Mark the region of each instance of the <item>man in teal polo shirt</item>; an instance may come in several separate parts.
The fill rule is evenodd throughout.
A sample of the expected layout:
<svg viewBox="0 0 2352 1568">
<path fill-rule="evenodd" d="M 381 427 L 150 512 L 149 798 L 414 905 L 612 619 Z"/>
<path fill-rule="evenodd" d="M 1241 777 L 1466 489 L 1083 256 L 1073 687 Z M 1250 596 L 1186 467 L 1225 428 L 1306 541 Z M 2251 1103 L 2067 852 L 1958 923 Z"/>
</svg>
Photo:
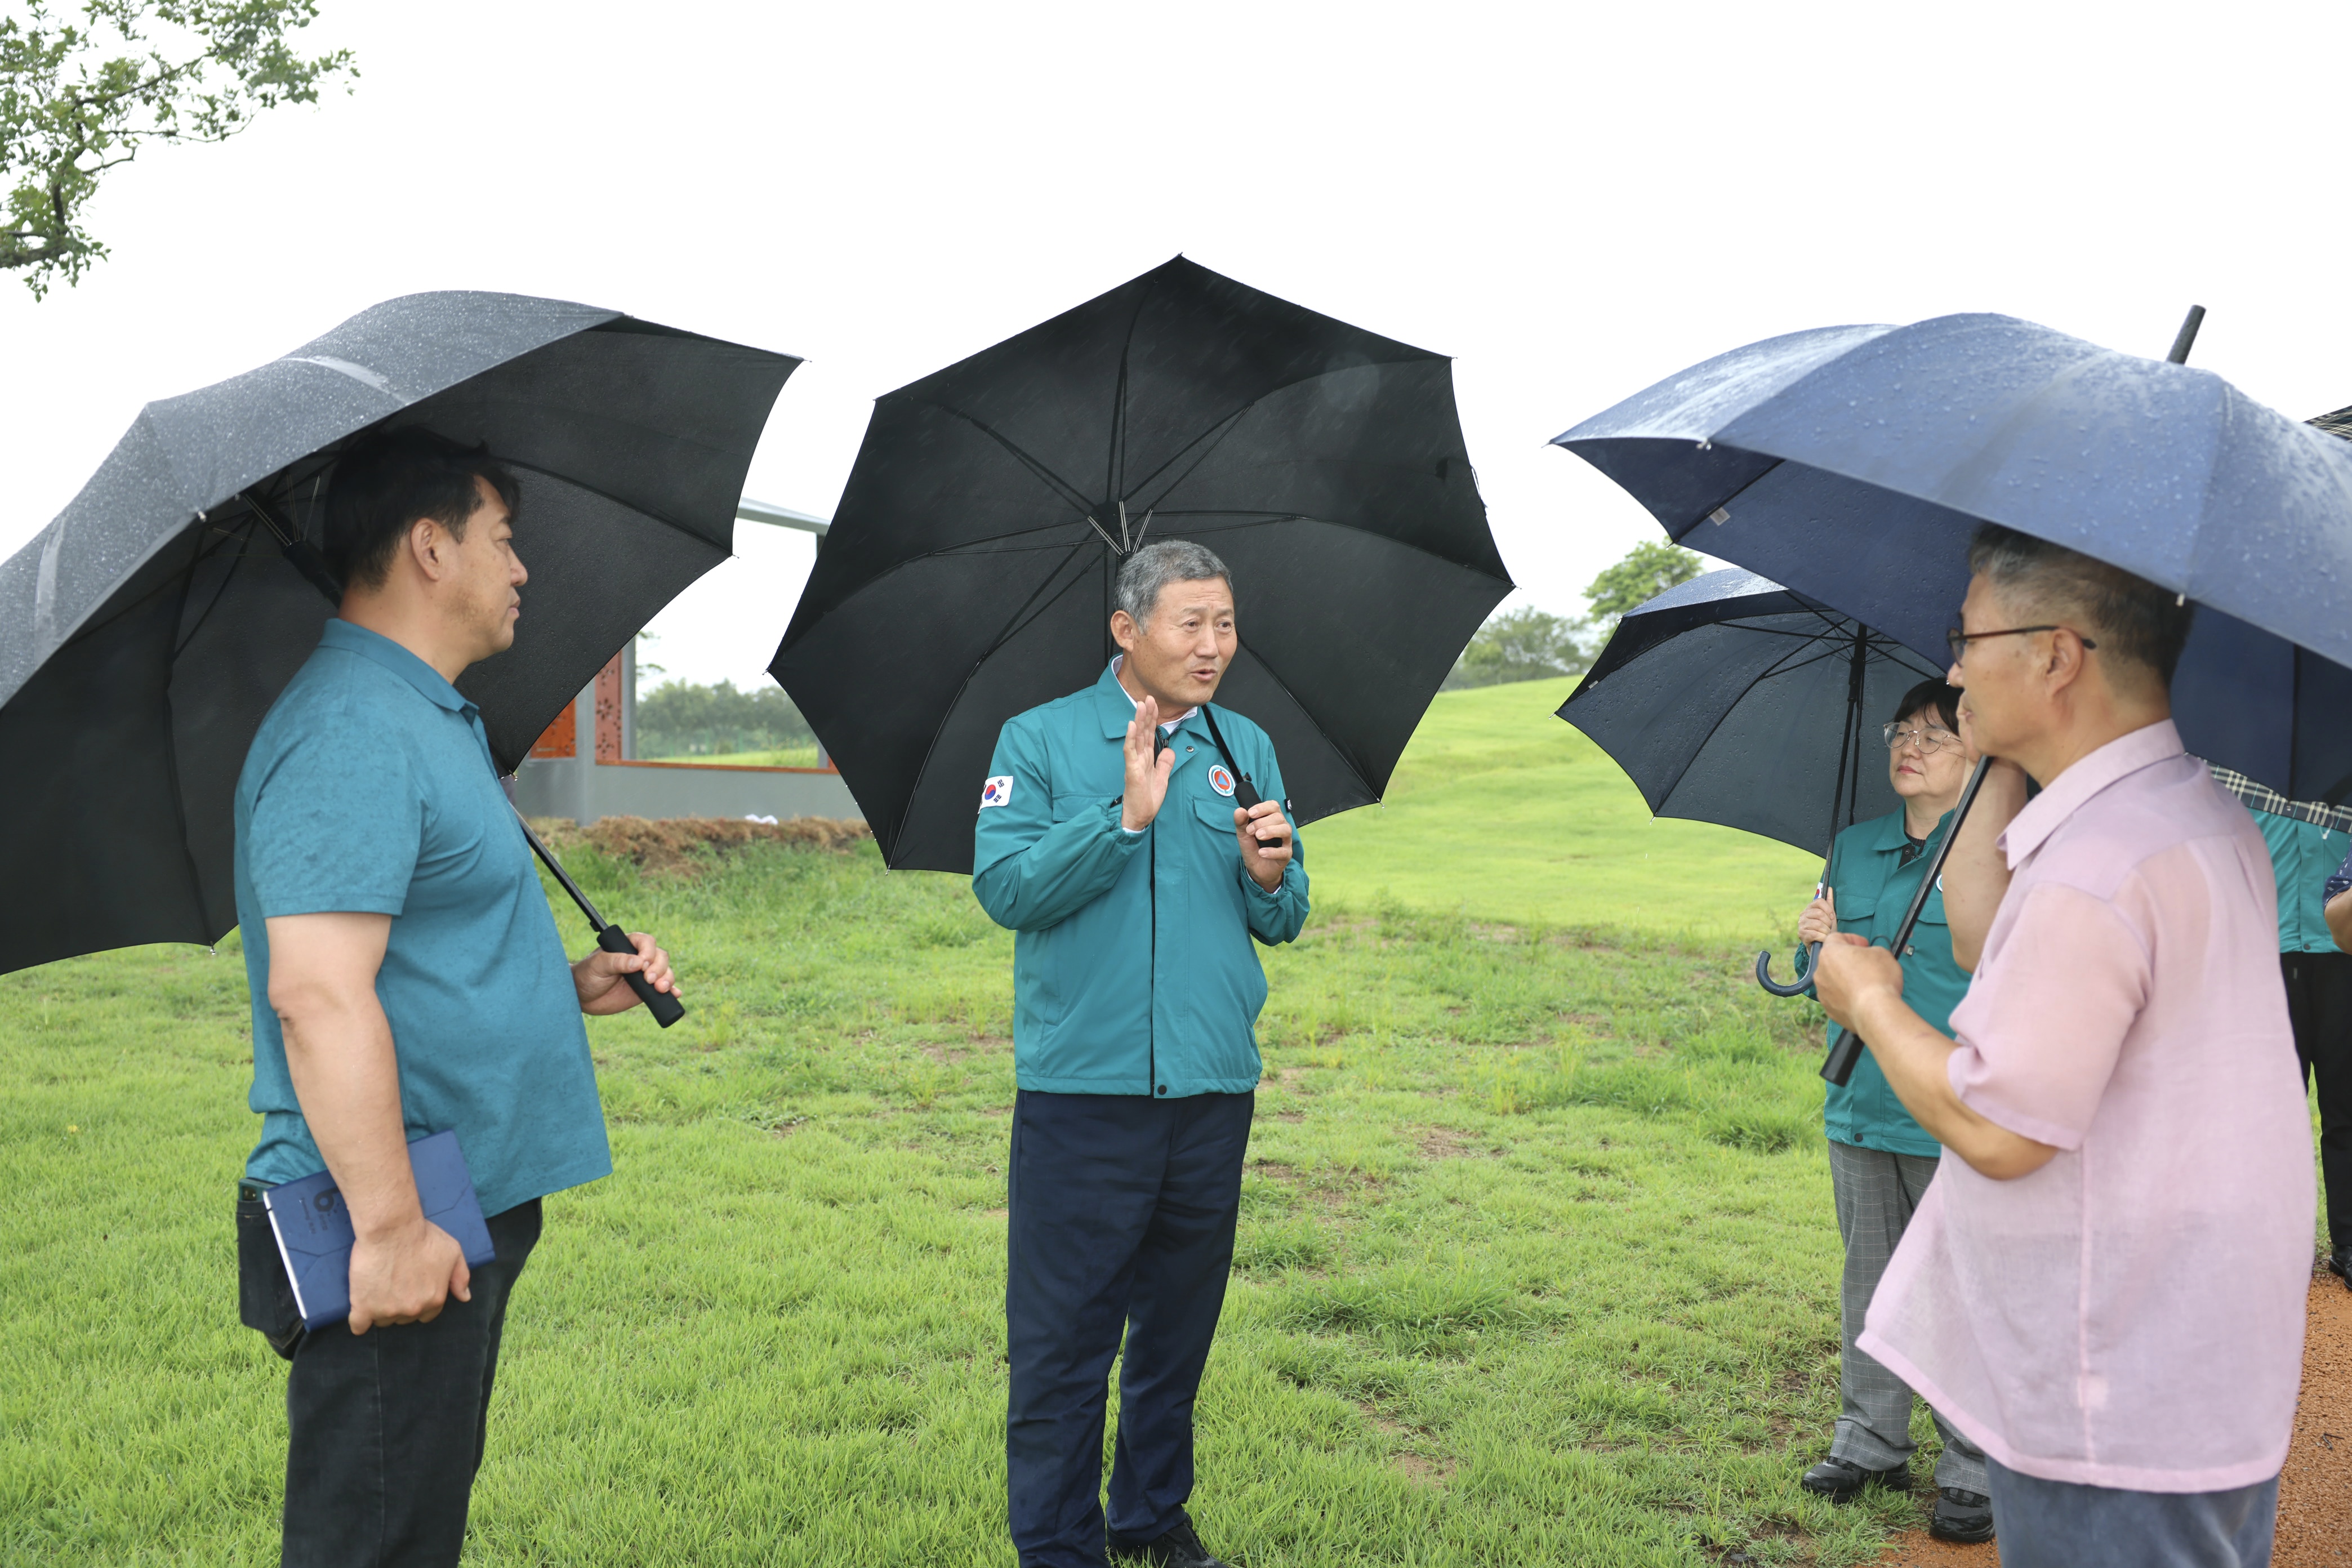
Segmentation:
<svg viewBox="0 0 2352 1568">
<path fill-rule="evenodd" d="M 1262 1070 L 1253 1026 L 1267 988 L 1253 943 L 1290 942 L 1308 915 L 1307 889 L 1272 744 L 1255 722 L 1209 703 L 1237 647 L 1233 587 L 1223 563 L 1201 545 L 1171 541 L 1138 549 L 1120 568 L 1110 629 L 1122 652 L 1092 687 L 1010 720 L 978 795 L 973 890 L 991 918 L 1015 931 L 1015 1102 L 1009 1165 L 1007 1455 L 1010 1527 L 1024 1568 L 1099 1568 L 1109 1555 L 1178 1568 L 1222 1568 L 1199 1540 L 1185 1507 L 1193 1485 L 1192 1413 L 1229 1273 L 1255 1087 Z M 1106 1522 L 1100 1476 L 1108 1368 L 1120 1356 L 1121 1410 Z M 1264 799 L 1241 805 L 1244 785 Z"/>
<path fill-rule="evenodd" d="M 415 428 L 363 441 L 339 459 L 327 508 L 326 552 L 347 587 L 340 613 L 256 733 L 236 792 L 235 890 L 253 1000 L 253 1110 L 264 1117 L 237 1205 L 241 1317 L 290 1361 L 282 1568 L 446 1568 L 458 1563 L 509 1295 L 541 1232 L 541 1197 L 608 1174 L 611 1162 L 581 1013 L 613 1014 L 636 1004 L 627 973 L 674 991 L 666 954 L 641 934 L 634 954 L 566 959 L 526 845 L 498 778 L 477 709 L 452 684 L 468 666 L 512 644 L 525 573 L 513 546 L 515 481 L 481 454 Z M 332 1173 L 354 1228 L 348 1321 L 305 1333 L 259 1197 L 264 1190 L 323 1169 Z M 422 1215 L 405 1145 L 454 1130 L 488 1221 L 496 1260 L 469 1270 L 455 1239 Z"/>
<path fill-rule="evenodd" d="M 1872 1054 L 1864 1052 L 1845 1086 L 1827 1085 L 1824 1115 L 1838 1222 L 1845 1250 L 1842 1284 L 1841 1410 L 1829 1456 L 1801 1479 L 1805 1489 L 1843 1503 L 1874 1484 L 1908 1489 L 1913 1390 L 1855 1343 L 1878 1282 L 1934 1175 L 1942 1150 L 1901 1105 Z M 1877 946 L 1891 944 L 1948 824 L 1969 769 L 1957 719 L 1958 689 L 1932 679 L 1910 689 L 1882 732 L 1888 748 L 1889 778 L 1903 809 L 1848 827 L 1834 839 L 1822 892 L 1800 922 L 1802 941 L 1821 941 L 1832 930 L 1858 934 Z M 1970 975 L 1957 963 L 1941 889 L 1931 889 L 1903 959 L 1906 999 L 1926 1018 L 1946 1020 L 1968 989 Z M 1935 1473 L 1938 1497 L 1929 1527 L 1938 1538 L 1965 1542 L 1990 1540 L 1993 1527 L 1982 1451 L 1934 1413 L 1945 1446 Z M 1844 1032 L 1832 1022 L 1828 1041 L 1833 1046 Z"/>
<path fill-rule="evenodd" d="M 2269 848 L 2274 873 L 2281 963 L 2294 1038 L 2306 1082 L 2315 1082 L 2320 1125 L 2319 1150 L 2328 1237 L 2328 1268 L 2352 1287 L 2352 956 L 2339 948 L 2328 921 L 2332 875 L 2352 849 L 2352 809 L 2289 799 L 2234 771 L 2210 766 L 2215 780 L 2248 807 Z"/>
</svg>

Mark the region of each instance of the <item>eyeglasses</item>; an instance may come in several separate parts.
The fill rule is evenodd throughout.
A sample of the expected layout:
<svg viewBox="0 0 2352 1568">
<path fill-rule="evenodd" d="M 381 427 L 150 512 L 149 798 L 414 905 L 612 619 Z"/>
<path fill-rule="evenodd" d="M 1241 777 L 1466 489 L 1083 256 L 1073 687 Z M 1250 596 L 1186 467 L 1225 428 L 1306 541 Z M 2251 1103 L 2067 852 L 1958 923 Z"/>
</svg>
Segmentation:
<svg viewBox="0 0 2352 1568">
<path fill-rule="evenodd" d="M 2007 629 L 1969 633 L 1956 627 L 1948 629 L 1946 637 L 1955 665 L 1964 662 L 1968 643 L 1983 638 L 2074 629 L 2059 625 L 2038 625 Z M 2094 640 L 2076 632 L 2076 636 L 2085 650 L 2094 650 L 2098 646 Z"/>
<path fill-rule="evenodd" d="M 1923 754 L 1933 754 L 1947 746 L 1958 743 L 1958 736 L 1938 726 L 1929 726 L 1917 729 L 1907 728 L 1899 722 L 1888 722 L 1882 727 L 1883 739 L 1890 752 L 1898 751 L 1907 744 L 1916 745 Z"/>
</svg>

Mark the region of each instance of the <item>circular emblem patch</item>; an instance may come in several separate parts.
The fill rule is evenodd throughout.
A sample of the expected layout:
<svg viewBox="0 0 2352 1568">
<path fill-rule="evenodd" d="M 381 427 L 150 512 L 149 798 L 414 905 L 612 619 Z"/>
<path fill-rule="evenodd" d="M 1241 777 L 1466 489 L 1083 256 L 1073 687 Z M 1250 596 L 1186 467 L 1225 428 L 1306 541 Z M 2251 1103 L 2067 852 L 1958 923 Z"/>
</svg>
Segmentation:
<svg viewBox="0 0 2352 1568">
<path fill-rule="evenodd" d="M 1232 797 L 1236 790 L 1234 777 L 1228 769 L 1221 763 L 1212 763 L 1207 772 L 1207 779 L 1213 790 L 1222 796 Z"/>
</svg>

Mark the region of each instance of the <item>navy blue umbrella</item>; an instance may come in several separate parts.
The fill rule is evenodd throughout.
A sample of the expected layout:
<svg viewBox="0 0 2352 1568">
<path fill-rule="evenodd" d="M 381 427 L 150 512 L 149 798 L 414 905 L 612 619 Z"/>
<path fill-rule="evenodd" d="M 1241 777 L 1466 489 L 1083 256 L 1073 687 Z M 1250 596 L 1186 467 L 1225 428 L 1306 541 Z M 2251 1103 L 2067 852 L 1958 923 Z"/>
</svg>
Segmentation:
<svg viewBox="0 0 2352 1568">
<path fill-rule="evenodd" d="M 2352 445 L 2254 403 L 2211 372 L 2120 353 L 2007 316 L 1958 314 L 1910 325 L 1827 328 L 1762 341 L 1680 373 L 1556 437 L 1639 499 L 1672 536 L 1858 617 L 1939 664 L 1967 584 L 1967 542 L 1979 521 L 1991 521 L 2105 560 L 2198 601 L 2200 611 L 2173 689 L 2175 717 L 2189 750 L 2298 799 L 2342 802 L 2352 786 Z"/>
<path fill-rule="evenodd" d="M 2201 610 L 2173 687 L 2175 720 L 2189 750 L 2296 798 L 2339 801 L 2352 790 L 2352 737 L 2339 721 L 2352 687 L 2352 628 L 2342 610 L 2352 574 L 2352 447 L 2255 403 L 2217 376 L 2184 364 L 2202 309 L 2193 310 L 2166 362 L 2125 355 L 2011 317 L 1958 314 L 1910 325 L 1823 328 L 1751 344 L 1676 374 L 1556 437 L 1636 496 L 1672 536 L 1786 584 L 1939 660 L 1967 584 L 1966 547 L 1979 521 L 1994 521 L 2105 561 L 2198 601 Z M 1899 950 L 1985 773 L 1978 767 L 1894 945 Z M 1843 1084 L 1862 1044 L 1849 1031 L 1822 1072 Z"/>
<path fill-rule="evenodd" d="M 1743 569 L 1713 571 L 1654 597 L 1623 617 L 1585 679 L 1557 713 L 1589 736 L 1636 783 L 1654 815 L 1717 823 L 1827 856 L 1834 833 L 1864 817 L 1883 816 L 1901 804 L 1887 782 L 1879 730 L 1908 689 L 1944 672 L 1911 649 L 1830 608 Z"/>
</svg>

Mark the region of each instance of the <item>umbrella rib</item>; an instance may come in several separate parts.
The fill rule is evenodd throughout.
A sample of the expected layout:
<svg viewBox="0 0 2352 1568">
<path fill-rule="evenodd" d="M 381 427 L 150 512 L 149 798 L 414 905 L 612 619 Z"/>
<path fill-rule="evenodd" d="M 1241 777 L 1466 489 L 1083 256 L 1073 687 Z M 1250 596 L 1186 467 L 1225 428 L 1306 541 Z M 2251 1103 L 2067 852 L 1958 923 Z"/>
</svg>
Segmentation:
<svg viewBox="0 0 2352 1568">
<path fill-rule="evenodd" d="M 238 567 L 233 563 L 223 574 L 220 584 L 195 620 L 173 647 L 172 657 L 175 662 L 192 643 L 220 603 L 237 574 Z M 249 544 L 254 521 L 249 519 L 244 529 L 244 539 Z M 230 557 L 232 563 L 240 563 L 247 557 L 243 551 Z M 196 561 L 192 561 L 186 571 L 192 574 Z M 200 561 L 205 553 L 200 550 L 195 560 Z"/>
<path fill-rule="evenodd" d="M 1011 616 L 988 646 L 971 663 L 950 699 L 946 703 L 908 790 L 899 820 L 893 826 L 893 843 L 904 828 L 937 752 L 940 739 L 972 679 L 1003 646 L 1045 613 L 1058 599 L 1087 580 L 1085 571 L 1075 573 L 1056 589 L 1055 580 L 1088 547 L 1082 539 Z"/>
<path fill-rule="evenodd" d="M 1163 500 L 1209 457 L 1242 417 L 1258 400 L 1253 399 L 1215 423 L 1163 462 L 1134 487 L 1139 491 L 1156 481 L 1172 467 L 1192 453 L 1192 460 L 1159 492 Z"/>
<path fill-rule="evenodd" d="M 962 420 L 994 441 L 1053 490 L 1082 514 L 1089 514 L 1098 503 L 1081 495 L 1076 489 L 1043 463 L 987 423 L 962 410 L 943 403 L 927 402 L 923 405 L 934 408 L 952 417 Z"/>
<path fill-rule="evenodd" d="M 1260 667 L 1314 727 L 1318 735 L 1342 759 L 1360 785 L 1377 802 L 1382 798 L 1381 792 L 1370 784 L 1359 758 L 1341 746 L 1313 715 L 1312 711 L 1259 649 L 1242 638 L 1240 646 L 1248 647 Z M 1286 813 L 1287 801 L 1282 803 Z"/>
<path fill-rule="evenodd" d="M 504 466 L 542 475 L 586 494 L 592 495 L 708 547 L 716 549 L 724 548 L 731 554 L 731 519 L 730 545 L 717 546 L 704 534 L 645 508 L 641 505 L 612 494 L 597 487 L 583 483 L 572 476 L 517 459 L 501 458 Z"/>
<path fill-rule="evenodd" d="M 1679 532 L 1667 529 L 1670 541 L 1678 543 L 1716 511 L 1727 510 L 1736 502 L 1741 500 L 1748 490 L 1776 471 L 1787 459 L 1774 458 L 1771 466 L 1757 475 L 1733 493 L 1718 501 L 1712 510 L 1696 517 Z M 1768 453 L 1755 452 L 1756 456 L 1772 456 Z M 1753 452 L 1753 448 L 1735 448 Z"/>
<path fill-rule="evenodd" d="M 1133 487 L 1139 490 L 1151 483 L 1203 442 L 1222 439 L 1234 423 L 1267 398 L 1294 387 L 1346 370 L 1362 369 L 1379 365 L 1426 363 L 1436 355 L 1412 359 L 1368 359 L 1362 365 L 1330 366 L 1265 389 L 1234 409 L 1171 456 Z M 1171 489 L 1209 455 L 1204 449 L 1182 473 L 1168 482 Z"/>
<path fill-rule="evenodd" d="M 1751 678 L 1730 700 L 1727 702 L 1710 723 L 1706 735 L 1689 750 L 1685 760 L 1658 793 L 1662 803 L 1671 795 L 1708 745 L 1721 726 L 1764 681 L 1828 659 L 1841 657 L 1844 650 L 1830 647 L 1815 652 L 1811 657 L 1792 664 L 1784 663 L 1788 654 Z M 1660 815 L 1654 807 L 1654 816 Z"/>
</svg>

